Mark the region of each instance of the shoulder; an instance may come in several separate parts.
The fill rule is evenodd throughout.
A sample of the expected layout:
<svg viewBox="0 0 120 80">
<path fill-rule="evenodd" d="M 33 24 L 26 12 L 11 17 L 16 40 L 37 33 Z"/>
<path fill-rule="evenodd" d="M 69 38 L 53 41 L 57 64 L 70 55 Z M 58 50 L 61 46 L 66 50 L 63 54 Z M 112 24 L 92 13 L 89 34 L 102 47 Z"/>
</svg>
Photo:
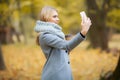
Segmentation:
<svg viewBox="0 0 120 80">
<path fill-rule="evenodd" d="M 40 39 L 43 40 L 50 40 L 56 37 L 57 37 L 57 36 L 48 32 L 45 32 L 40 34 Z"/>
</svg>

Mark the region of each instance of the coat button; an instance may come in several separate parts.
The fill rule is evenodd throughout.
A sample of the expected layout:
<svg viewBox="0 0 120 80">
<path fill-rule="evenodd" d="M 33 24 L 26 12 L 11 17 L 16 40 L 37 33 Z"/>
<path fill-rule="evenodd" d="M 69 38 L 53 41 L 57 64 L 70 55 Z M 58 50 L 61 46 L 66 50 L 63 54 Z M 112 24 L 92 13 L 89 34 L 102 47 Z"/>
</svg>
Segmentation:
<svg viewBox="0 0 120 80">
<path fill-rule="evenodd" d="M 65 52 L 67 53 L 69 51 L 66 50 Z"/>
<path fill-rule="evenodd" d="M 70 64 L 70 61 L 68 61 L 68 64 Z"/>
</svg>

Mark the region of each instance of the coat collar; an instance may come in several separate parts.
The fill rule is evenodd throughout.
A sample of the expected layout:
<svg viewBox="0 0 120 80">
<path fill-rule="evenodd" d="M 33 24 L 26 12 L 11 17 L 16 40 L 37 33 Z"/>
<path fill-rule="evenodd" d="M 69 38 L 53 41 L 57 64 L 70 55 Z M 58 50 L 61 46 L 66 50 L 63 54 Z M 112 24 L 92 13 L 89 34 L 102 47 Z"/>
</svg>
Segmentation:
<svg viewBox="0 0 120 80">
<path fill-rule="evenodd" d="M 35 31 L 39 33 L 40 31 L 40 33 L 49 32 L 47 33 L 55 34 L 63 38 L 64 38 L 64 33 L 62 32 L 62 28 L 57 24 L 49 22 L 45 22 L 38 20 L 36 23 L 36 25 L 34 29 L 35 29 Z"/>
</svg>

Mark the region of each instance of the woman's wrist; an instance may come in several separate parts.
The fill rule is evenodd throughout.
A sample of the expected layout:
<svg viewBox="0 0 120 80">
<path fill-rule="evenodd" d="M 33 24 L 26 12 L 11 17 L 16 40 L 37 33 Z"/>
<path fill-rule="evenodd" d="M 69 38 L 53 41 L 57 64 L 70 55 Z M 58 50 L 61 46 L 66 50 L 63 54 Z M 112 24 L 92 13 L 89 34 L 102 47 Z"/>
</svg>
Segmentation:
<svg viewBox="0 0 120 80">
<path fill-rule="evenodd" d="M 85 34 L 84 36 L 80 31 L 80 35 L 84 38 L 85 38 Z"/>
<path fill-rule="evenodd" d="M 86 36 L 86 31 L 81 30 L 81 32 L 80 33 L 84 36 Z"/>
</svg>

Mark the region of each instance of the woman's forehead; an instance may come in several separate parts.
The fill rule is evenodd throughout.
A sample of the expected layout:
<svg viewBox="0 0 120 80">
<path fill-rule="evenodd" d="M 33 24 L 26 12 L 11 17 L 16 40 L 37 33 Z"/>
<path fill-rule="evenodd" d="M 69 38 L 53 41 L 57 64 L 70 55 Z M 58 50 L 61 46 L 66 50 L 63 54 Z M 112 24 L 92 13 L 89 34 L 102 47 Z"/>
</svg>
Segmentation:
<svg viewBox="0 0 120 80">
<path fill-rule="evenodd" d="M 58 15 L 58 12 L 54 10 L 55 11 L 52 11 L 53 16 L 54 15 Z"/>
</svg>

